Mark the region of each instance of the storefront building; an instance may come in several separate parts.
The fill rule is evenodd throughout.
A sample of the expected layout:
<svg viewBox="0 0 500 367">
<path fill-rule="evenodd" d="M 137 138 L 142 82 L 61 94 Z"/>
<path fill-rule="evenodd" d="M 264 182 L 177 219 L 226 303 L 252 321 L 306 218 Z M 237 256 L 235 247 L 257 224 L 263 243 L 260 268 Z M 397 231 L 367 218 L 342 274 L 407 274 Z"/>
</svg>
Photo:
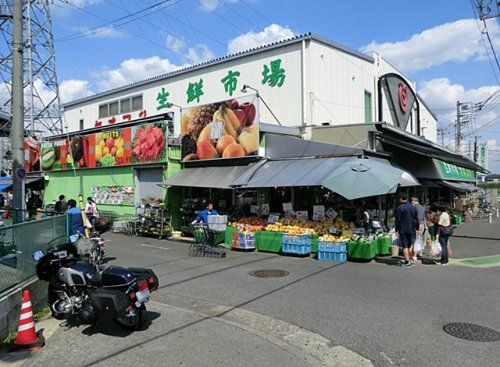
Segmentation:
<svg viewBox="0 0 500 367">
<path fill-rule="evenodd" d="M 179 107 L 186 108 L 246 96 L 242 91 L 244 85 L 248 85 L 250 94 L 256 90 L 269 107 L 260 109 L 260 120 L 267 123 L 298 127 L 326 124 L 355 124 L 379 121 L 381 116 L 390 124 L 396 124 L 395 117 L 390 114 L 381 115 L 381 111 L 387 111 L 392 108 L 391 96 L 398 93 L 404 97 L 405 114 L 410 116 L 411 122 L 400 128 L 436 141 L 436 120 L 421 98 L 411 92 L 415 89 L 415 84 L 403 76 L 379 55 L 367 55 L 311 34 L 306 34 L 297 37 L 213 60 L 64 104 L 64 114 L 70 132 L 97 127 L 119 124 L 138 119 L 171 112 L 174 120 L 174 137 L 181 134 L 181 123 Z M 393 75 L 401 79 L 394 81 Z M 303 129 L 301 133 L 307 133 L 307 129 Z"/>
<path fill-rule="evenodd" d="M 272 206 L 281 210 L 282 202 L 300 203 L 303 198 L 319 202 L 325 195 L 321 186 L 341 191 L 341 187 L 332 181 L 325 169 L 333 170 L 345 160 L 362 158 L 366 152 L 378 153 L 377 149 L 366 148 L 358 141 L 350 143 L 334 141 L 329 137 L 323 140 L 332 144 L 320 144 L 315 126 L 327 129 L 346 124 L 365 129 L 381 119 L 397 130 L 436 141 L 436 119 L 423 100 L 414 92 L 415 84 L 403 76 L 379 55 L 367 55 L 311 34 L 308 34 L 196 65 L 71 102 L 64 105 L 64 116 L 68 126 L 68 134 L 50 138 L 41 148 L 41 165 L 46 182 L 45 201 L 55 200 L 60 193 L 69 198 L 78 195 L 94 197 L 101 210 L 113 212 L 120 216 L 133 215 L 145 204 L 156 201 L 171 207 L 173 228 L 178 230 L 192 220 L 192 212 L 202 205 L 195 198 L 212 198 L 225 211 L 243 203 L 253 212 L 268 213 Z M 392 185 L 376 193 L 365 192 L 366 196 L 394 192 L 402 182 L 402 172 L 410 173 L 401 168 L 392 169 L 386 155 L 369 161 L 375 170 L 378 158 L 394 176 Z M 267 177 L 262 172 L 275 169 L 291 172 L 310 169 L 310 177 L 295 181 L 286 176 Z M 255 178 L 244 182 L 236 181 L 249 170 Z M 306 193 L 309 187 L 320 188 L 311 196 Z M 290 167 L 288 160 L 303 160 Z M 273 197 L 273 188 L 280 191 L 280 197 Z M 61 158 L 71 152 L 70 162 Z M 353 193 L 346 190 L 344 199 Z M 356 198 L 363 197 L 358 191 Z"/>
</svg>

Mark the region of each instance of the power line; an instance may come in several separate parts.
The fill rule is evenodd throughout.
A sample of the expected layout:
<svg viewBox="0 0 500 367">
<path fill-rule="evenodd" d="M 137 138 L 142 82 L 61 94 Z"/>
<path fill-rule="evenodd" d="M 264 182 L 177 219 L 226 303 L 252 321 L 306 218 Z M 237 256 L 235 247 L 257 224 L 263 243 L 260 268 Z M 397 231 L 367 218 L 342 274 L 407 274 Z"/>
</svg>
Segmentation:
<svg viewBox="0 0 500 367">
<path fill-rule="evenodd" d="M 481 29 L 476 13 L 476 9 L 474 5 L 474 0 L 470 0 L 470 2 L 476 23 L 479 31 L 481 35 L 481 39 L 485 48 L 486 53 L 495 78 L 497 82 L 497 85 L 500 85 L 500 82 L 496 71 L 492 61 L 491 58 L 488 48 L 484 39 L 484 35 L 482 30 Z M 496 54 L 494 49 L 491 43 L 493 54 L 494 52 L 496 62 L 499 69 L 500 71 L 500 66 L 496 57 Z"/>
<path fill-rule="evenodd" d="M 88 37 L 111 29 L 110 24 L 113 26 L 121 26 L 139 20 L 135 17 L 140 14 L 146 13 L 145 16 L 149 16 L 158 10 L 155 9 L 163 5 L 171 6 L 183 0 L 162 0 L 162 1 L 141 9 L 135 12 L 131 13 L 119 18 L 109 21 L 105 19 L 106 23 L 98 26 L 96 26 L 84 31 L 74 33 L 56 40 L 58 42 L 62 42 L 82 38 Z M 89 11 L 84 8 L 71 3 L 67 0 L 62 0 L 67 4 L 91 15 L 95 16 L 96 15 Z"/>
</svg>

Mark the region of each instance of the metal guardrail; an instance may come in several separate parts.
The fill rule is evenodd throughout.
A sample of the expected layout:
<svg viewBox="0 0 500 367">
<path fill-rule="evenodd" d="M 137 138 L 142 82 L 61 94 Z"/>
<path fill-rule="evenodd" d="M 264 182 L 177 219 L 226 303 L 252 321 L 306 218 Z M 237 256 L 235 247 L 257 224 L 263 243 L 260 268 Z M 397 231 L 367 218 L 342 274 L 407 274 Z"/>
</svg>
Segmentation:
<svg viewBox="0 0 500 367">
<path fill-rule="evenodd" d="M 62 214 L 38 220 L 0 227 L 0 294 L 28 280 L 36 274 L 35 268 L 36 264 L 32 257 L 33 252 L 38 249 L 42 249 L 63 244 L 66 242 L 69 232 L 67 215 Z"/>
</svg>

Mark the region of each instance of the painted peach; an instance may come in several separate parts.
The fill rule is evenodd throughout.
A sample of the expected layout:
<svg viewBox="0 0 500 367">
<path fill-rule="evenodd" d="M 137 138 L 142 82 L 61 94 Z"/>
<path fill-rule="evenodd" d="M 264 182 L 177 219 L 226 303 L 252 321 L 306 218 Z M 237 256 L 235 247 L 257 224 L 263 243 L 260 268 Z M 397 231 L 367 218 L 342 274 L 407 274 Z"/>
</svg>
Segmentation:
<svg viewBox="0 0 500 367">
<path fill-rule="evenodd" d="M 223 154 L 224 151 L 227 146 L 233 143 L 236 143 L 236 141 L 234 137 L 230 135 L 225 135 L 218 139 L 216 146 L 216 149 L 219 154 Z"/>
<path fill-rule="evenodd" d="M 232 143 L 227 146 L 224 151 L 222 157 L 225 158 L 230 158 L 243 157 L 246 155 L 244 150 L 242 146 L 237 143 Z"/>
</svg>

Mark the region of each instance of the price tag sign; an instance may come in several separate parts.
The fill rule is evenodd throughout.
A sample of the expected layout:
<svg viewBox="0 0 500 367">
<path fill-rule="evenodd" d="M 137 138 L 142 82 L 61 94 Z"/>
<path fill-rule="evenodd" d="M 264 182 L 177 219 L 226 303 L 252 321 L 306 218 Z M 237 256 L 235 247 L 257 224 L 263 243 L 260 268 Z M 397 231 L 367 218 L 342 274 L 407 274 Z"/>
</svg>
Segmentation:
<svg viewBox="0 0 500 367">
<path fill-rule="evenodd" d="M 363 228 L 356 228 L 354 233 L 358 235 L 364 235 L 365 233 L 365 229 Z"/>
<path fill-rule="evenodd" d="M 270 209 L 269 204 L 263 204 L 261 208 L 261 214 L 264 215 L 269 215 L 270 213 Z"/>
<path fill-rule="evenodd" d="M 325 207 L 322 205 L 314 205 L 313 208 L 313 220 L 318 221 L 322 220 L 325 216 Z"/>
<path fill-rule="evenodd" d="M 330 207 L 326 212 L 326 216 L 331 219 L 335 219 L 336 218 L 338 214 L 334 209 Z"/>
<path fill-rule="evenodd" d="M 337 229 L 334 227 L 330 227 L 329 229 L 329 233 L 333 235 L 337 234 Z"/>
<path fill-rule="evenodd" d="M 277 222 L 279 220 L 280 216 L 279 214 L 271 214 L 270 216 L 269 214 L 268 222 L 269 224 L 273 224 Z"/>
<path fill-rule="evenodd" d="M 256 205 L 251 205 L 250 210 L 251 213 L 254 214 L 258 214 L 259 207 Z"/>
<path fill-rule="evenodd" d="M 303 221 L 307 221 L 308 219 L 308 212 L 306 211 L 297 211 L 296 213 L 297 219 Z"/>
</svg>

